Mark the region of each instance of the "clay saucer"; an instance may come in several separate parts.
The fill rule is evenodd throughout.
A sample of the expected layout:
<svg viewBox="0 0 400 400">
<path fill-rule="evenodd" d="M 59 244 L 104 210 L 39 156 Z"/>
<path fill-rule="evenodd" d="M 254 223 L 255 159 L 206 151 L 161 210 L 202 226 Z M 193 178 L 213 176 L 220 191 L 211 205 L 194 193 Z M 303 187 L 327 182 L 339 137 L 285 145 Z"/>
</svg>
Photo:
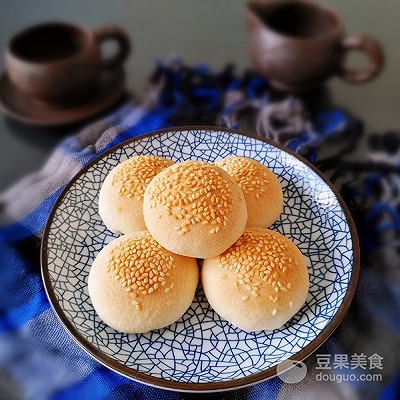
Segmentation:
<svg viewBox="0 0 400 400">
<path fill-rule="evenodd" d="M 125 80 L 125 72 L 121 69 L 110 71 L 104 71 L 96 87 L 91 95 L 90 99 L 83 102 L 69 101 L 62 104 L 46 104 L 41 102 L 26 95 L 17 89 L 11 82 L 7 74 L 3 73 L 0 78 L 0 106 L 7 115 L 15 119 L 32 125 L 45 126 L 59 126 L 78 122 L 91 117 L 105 110 L 110 107 L 120 99 L 124 92 Z"/>
</svg>

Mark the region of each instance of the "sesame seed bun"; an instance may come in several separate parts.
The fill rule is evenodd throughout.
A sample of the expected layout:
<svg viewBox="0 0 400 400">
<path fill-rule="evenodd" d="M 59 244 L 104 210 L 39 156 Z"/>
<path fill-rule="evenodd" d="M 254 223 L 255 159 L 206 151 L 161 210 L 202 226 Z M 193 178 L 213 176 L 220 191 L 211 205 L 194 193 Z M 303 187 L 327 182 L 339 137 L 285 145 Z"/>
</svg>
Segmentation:
<svg viewBox="0 0 400 400">
<path fill-rule="evenodd" d="M 236 181 L 243 191 L 247 207 L 248 217 L 246 227 L 267 227 L 274 223 L 281 213 L 283 208 L 283 196 L 280 183 L 276 175 L 264 165 L 254 160 L 244 157 L 231 156 L 216 162 L 216 165 L 223 169 Z"/>
<path fill-rule="evenodd" d="M 103 248 L 94 261 L 89 273 L 88 284 L 89 294 L 96 312 L 107 325 L 121 332 L 132 333 L 142 333 L 167 326 L 179 319 L 189 307 L 193 299 L 198 282 L 199 274 L 196 260 L 174 254 L 163 248 L 154 240 L 148 231 L 143 231 L 123 236 L 113 241 Z"/>
<path fill-rule="evenodd" d="M 203 289 L 210 304 L 219 315 L 234 325 L 248 332 L 277 329 L 284 325 L 292 316 L 298 312 L 305 302 L 309 286 L 309 278 L 305 258 L 293 242 L 275 231 L 258 228 L 248 228 L 238 241 L 220 256 L 204 260 L 201 274 Z"/>
<path fill-rule="evenodd" d="M 155 156 L 136 156 L 125 161 L 116 166 L 107 176 L 100 191 L 98 210 L 101 217 L 108 229 L 115 233 L 132 233 L 137 231 L 146 229 L 143 216 L 143 197 L 145 189 L 150 181 L 160 172 L 164 169 L 173 164 L 173 161 L 163 158 Z"/>
<path fill-rule="evenodd" d="M 244 231 L 247 218 L 247 212 L 243 192 L 234 180 L 224 171 L 213 164 L 196 161 L 187 161 L 175 164 L 163 171 L 152 180 L 146 189 L 144 197 L 144 217 L 147 228 L 158 242 L 164 247 L 175 253 L 187 256 L 199 258 L 213 257 L 223 252 L 237 240 Z"/>
</svg>

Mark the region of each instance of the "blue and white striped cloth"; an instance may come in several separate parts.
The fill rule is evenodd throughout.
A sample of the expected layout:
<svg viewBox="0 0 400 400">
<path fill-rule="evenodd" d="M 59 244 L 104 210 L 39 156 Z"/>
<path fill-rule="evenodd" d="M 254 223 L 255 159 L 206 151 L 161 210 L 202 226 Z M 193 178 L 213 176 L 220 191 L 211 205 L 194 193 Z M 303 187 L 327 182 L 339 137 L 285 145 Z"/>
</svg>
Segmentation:
<svg viewBox="0 0 400 400">
<path fill-rule="evenodd" d="M 0 230 L 0 399 L 58 400 L 75 399 L 161 399 L 180 399 L 180 394 L 150 387 L 134 382 L 104 367 L 85 353 L 66 333 L 49 305 L 41 280 L 39 254 L 41 237 L 50 210 L 61 190 L 82 167 L 100 153 L 114 145 L 130 138 L 155 130 L 188 122 L 185 118 L 179 119 L 178 115 L 193 115 L 193 124 L 200 120 L 193 111 L 199 105 L 199 113 L 208 112 L 226 125 L 233 124 L 233 119 L 223 109 L 227 91 L 240 90 L 250 102 L 258 84 L 267 85 L 259 77 L 243 81 L 233 78 L 224 86 L 212 87 L 205 85 L 201 94 L 201 101 L 194 104 L 183 100 L 176 68 L 172 74 L 173 85 L 168 85 L 153 98 L 151 93 L 139 106 L 129 101 L 101 120 L 89 126 L 76 135 L 66 138 L 56 150 L 42 170 L 27 177 L 0 196 L 2 226 Z M 228 399 L 320 399 L 323 392 L 325 399 L 359 399 L 369 398 L 399 399 L 400 375 L 390 383 L 399 365 L 397 356 L 389 356 L 399 348 L 400 322 L 396 316 L 386 318 L 379 304 L 364 298 L 369 292 L 379 297 L 379 290 L 388 288 L 384 275 L 374 284 L 376 271 L 368 269 L 362 277 L 354 308 L 341 327 L 319 353 L 378 353 L 385 358 L 384 382 L 380 385 L 369 386 L 358 383 L 317 382 L 312 373 L 297 385 L 285 384 L 278 378 L 232 393 L 221 395 Z M 333 136 L 355 121 L 337 108 L 320 117 L 318 146 L 313 142 L 308 155 L 313 158 L 323 136 Z M 390 295 L 377 298 L 383 306 L 397 313 L 400 302 L 399 286 L 392 286 Z M 313 136 L 304 131 L 295 141 L 303 143 L 297 149 L 303 149 Z M 315 368 L 315 357 L 311 356 L 307 362 L 309 370 Z M 209 74 L 202 66 L 196 73 Z M 386 345 L 382 341 L 377 335 L 384 337 Z"/>
</svg>

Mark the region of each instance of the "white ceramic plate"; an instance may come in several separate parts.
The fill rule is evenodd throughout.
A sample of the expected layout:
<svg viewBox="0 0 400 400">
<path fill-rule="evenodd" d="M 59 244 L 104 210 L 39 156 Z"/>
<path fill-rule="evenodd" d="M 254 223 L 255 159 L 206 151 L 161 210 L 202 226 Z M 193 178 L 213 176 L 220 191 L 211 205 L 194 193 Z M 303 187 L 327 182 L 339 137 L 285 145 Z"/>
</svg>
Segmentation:
<svg viewBox="0 0 400 400">
<path fill-rule="evenodd" d="M 86 166 L 72 181 L 59 197 L 50 215 L 43 239 L 42 256 L 42 273 L 49 300 L 66 329 L 85 350 L 102 363 L 119 373 L 144 383 L 173 390 L 192 391 L 214 391 L 232 389 L 252 384 L 276 376 L 276 365 L 287 359 L 298 360 L 304 359 L 328 338 L 345 314 L 355 290 L 359 266 L 358 245 L 354 226 L 347 208 L 328 181 L 301 157 L 254 136 L 226 129 L 194 127 L 165 130 L 129 141 L 111 149 Z M 256 333 L 247 333 L 230 325 L 212 311 L 200 287 L 191 306 L 180 320 L 166 328 L 139 335 L 119 333 L 108 327 L 99 319 L 88 296 L 87 279 L 92 262 L 101 249 L 116 236 L 107 230 L 97 212 L 97 201 L 101 184 L 111 169 L 127 158 L 138 154 L 163 156 L 178 161 L 192 159 L 212 162 L 232 154 L 252 158 L 268 166 L 279 177 L 284 193 L 284 211 L 272 228 L 292 239 L 307 258 L 310 276 L 310 289 L 305 306 L 281 329 Z"/>
</svg>

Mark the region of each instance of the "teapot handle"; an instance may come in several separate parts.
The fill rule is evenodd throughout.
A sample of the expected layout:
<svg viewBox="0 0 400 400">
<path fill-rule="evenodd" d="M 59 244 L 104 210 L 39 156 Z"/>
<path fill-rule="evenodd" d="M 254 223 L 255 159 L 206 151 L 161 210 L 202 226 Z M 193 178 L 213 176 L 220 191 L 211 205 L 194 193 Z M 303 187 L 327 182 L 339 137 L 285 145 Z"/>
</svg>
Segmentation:
<svg viewBox="0 0 400 400">
<path fill-rule="evenodd" d="M 366 35 L 358 34 L 346 37 L 341 44 L 343 50 L 347 52 L 353 50 L 366 52 L 369 59 L 369 64 L 364 70 L 354 70 L 343 68 L 340 70 L 339 75 L 348 82 L 355 83 L 362 83 L 370 81 L 380 73 L 384 65 L 384 53 L 380 44 L 374 39 Z"/>
<path fill-rule="evenodd" d="M 112 25 L 106 25 L 108 26 L 103 26 L 94 30 L 94 34 L 96 41 L 100 44 L 104 41 L 111 40 L 115 40 L 118 45 L 118 50 L 116 54 L 102 61 L 104 68 L 111 69 L 121 66 L 126 59 L 130 52 L 131 48 L 131 44 L 128 36 L 123 30 L 116 26 Z"/>
</svg>

